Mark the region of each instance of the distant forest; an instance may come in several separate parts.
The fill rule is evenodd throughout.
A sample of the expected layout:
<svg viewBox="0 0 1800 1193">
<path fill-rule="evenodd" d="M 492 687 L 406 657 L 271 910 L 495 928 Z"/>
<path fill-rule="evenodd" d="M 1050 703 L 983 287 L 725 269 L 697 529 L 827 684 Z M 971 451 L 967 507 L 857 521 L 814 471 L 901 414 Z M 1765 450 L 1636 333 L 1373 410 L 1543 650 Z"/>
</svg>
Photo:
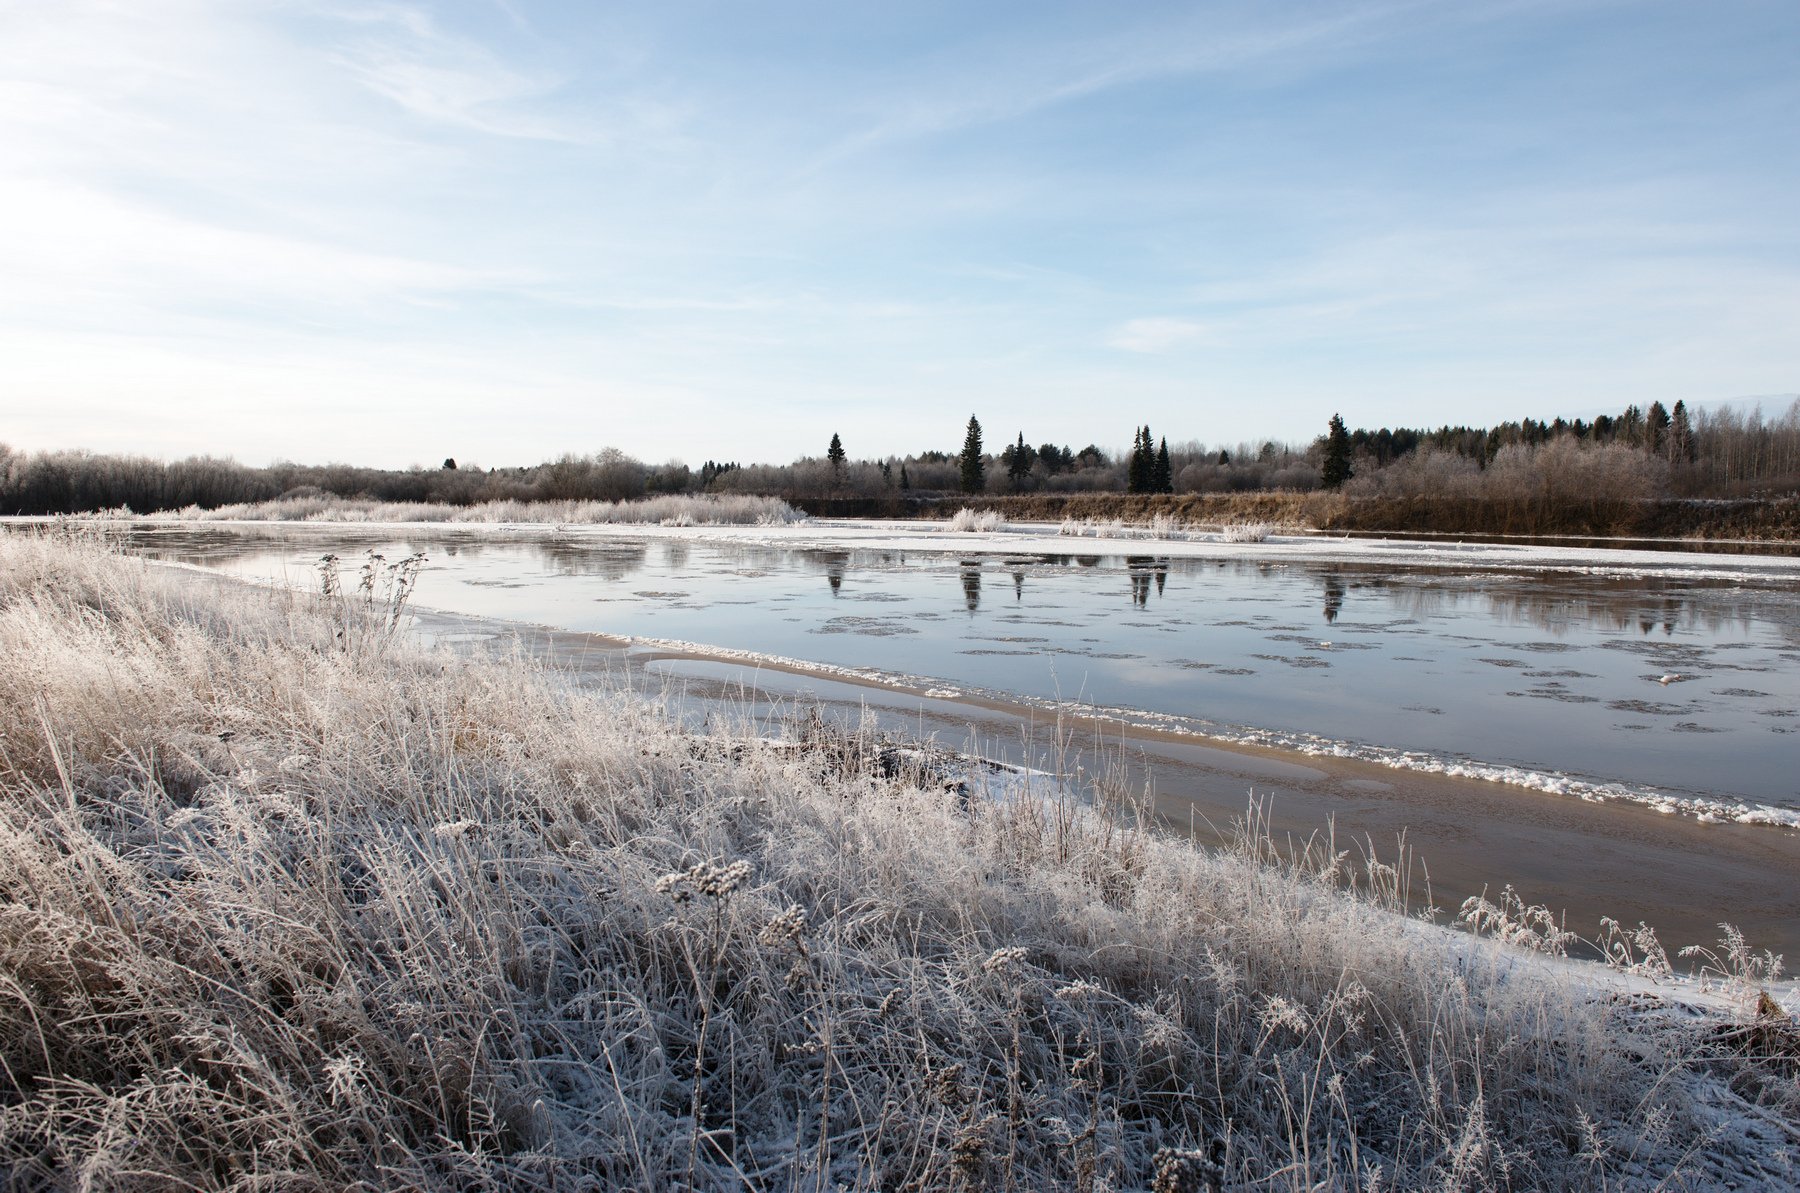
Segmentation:
<svg viewBox="0 0 1800 1193">
<path fill-rule="evenodd" d="M 612 448 L 524 467 L 484 468 L 446 458 L 440 467 L 385 470 L 343 464 L 247 466 L 215 456 L 172 461 L 71 450 L 22 454 L 0 444 L 0 514 L 42 515 L 122 509 L 143 513 L 322 495 L 462 505 L 498 500 L 626 500 L 647 495 L 706 492 L 779 496 L 796 502 L 938 496 L 957 493 L 1034 494 L 1307 492 L 1332 487 L 1351 497 L 1554 501 L 1776 497 L 1800 493 L 1800 403 L 1799 399 L 1773 418 L 1728 407 L 1694 411 L 1655 403 L 1591 421 L 1525 419 L 1490 427 L 1348 429 L 1338 420 L 1311 442 L 1216 445 L 1155 435 L 1148 426 L 1136 427 L 1128 453 L 1029 441 L 1023 431 L 1009 428 L 997 451 L 971 417 L 959 450 L 860 457 L 833 432 L 821 436 L 820 454 L 781 465 L 729 462 L 647 464 Z"/>
</svg>

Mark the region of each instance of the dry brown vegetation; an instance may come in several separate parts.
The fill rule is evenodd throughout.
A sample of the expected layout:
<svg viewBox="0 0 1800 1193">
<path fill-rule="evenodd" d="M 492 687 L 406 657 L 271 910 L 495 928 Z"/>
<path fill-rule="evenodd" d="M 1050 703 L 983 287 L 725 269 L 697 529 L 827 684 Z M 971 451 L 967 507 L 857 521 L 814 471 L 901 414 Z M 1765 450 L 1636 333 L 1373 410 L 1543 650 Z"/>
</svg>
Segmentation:
<svg viewBox="0 0 1800 1193">
<path fill-rule="evenodd" d="M 1540 491 L 1522 490 L 1504 497 L 1463 493 L 1379 492 L 1358 494 L 1266 492 L 1234 494 L 1130 495 L 1109 493 L 958 498 L 894 508 L 849 509 L 818 502 L 800 503 L 810 512 L 824 515 L 941 517 L 958 508 L 995 511 L 1011 522 L 1081 520 L 1147 525 L 1158 516 L 1197 529 L 1260 521 L 1280 530 L 1659 538 L 1800 542 L 1800 497 L 1721 501 L 1614 498 L 1590 494 L 1566 501 Z"/>
<path fill-rule="evenodd" d="M 1235 854 L 1205 855 L 1045 790 L 975 799 L 854 733 L 768 742 L 745 732 L 687 732 L 639 697 L 582 692 L 520 659 L 458 661 L 395 634 L 399 575 L 333 598 L 245 591 L 116 556 L 90 539 L 0 535 L 0 1173 L 17 1189 L 942 1188 L 1662 1188 L 1791 1182 L 1797 1143 L 1791 1025 L 1769 1010 L 1701 1025 L 1601 996 L 1394 914 L 1392 871 L 1365 865 L 1363 899 L 1341 894 L 1342 856 L 1281 864 L 1251 832 Z"/>
</svg>

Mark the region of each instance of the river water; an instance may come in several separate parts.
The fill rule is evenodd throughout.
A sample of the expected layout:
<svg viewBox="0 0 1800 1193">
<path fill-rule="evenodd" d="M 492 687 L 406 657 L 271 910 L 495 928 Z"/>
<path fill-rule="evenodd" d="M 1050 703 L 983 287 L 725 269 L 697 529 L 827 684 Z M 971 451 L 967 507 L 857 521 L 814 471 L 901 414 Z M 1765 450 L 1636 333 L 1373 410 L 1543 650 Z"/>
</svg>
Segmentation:
<svg viewBox="0 0 1800 1193">
<path fill-rule="evenodd" d="M 143 553 L 252 578 L 315 586 L 320 555 L 337 554 L 347 590 L 369 549 L 392 561 L 421 551 L 429 558 L 415 593 L 419 606 L 621 637 L 691 643 L 871 674 L 905 676 L 930 693 L 1080 704 L 1130 722 L 1401 767 L 1506 780 L 1542 791 L 1639 802 L 1704 818 L 1800 824 L 1800 601 L 1792 582 L 1363 564 L 1173 558 L 1156 554 L 946 554 L 932 551 L 795 549 L 662 538 L 588 537 L 507 540 L 472 532 L 321 528 L 288 535 L 170 528 L 136 532 Z"/>
</svg>

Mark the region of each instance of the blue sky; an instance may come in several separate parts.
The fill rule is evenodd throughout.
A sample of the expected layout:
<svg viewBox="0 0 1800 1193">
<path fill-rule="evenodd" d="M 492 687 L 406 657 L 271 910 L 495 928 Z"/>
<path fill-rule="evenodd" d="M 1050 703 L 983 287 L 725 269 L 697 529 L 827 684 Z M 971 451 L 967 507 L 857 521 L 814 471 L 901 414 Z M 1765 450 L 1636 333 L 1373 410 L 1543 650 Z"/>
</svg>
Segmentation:
<svg viewBox="0 0 1800 1193">
<path fill-rule="evenodd" d="M 957 447 L 971 411 L 999 439 L 1126 445 L 1141 421 L 1175 441 L 1307 440 L 1338 410 L 1353 425 L 1467 423 L 1800 390 L 1800 5 L 1791 0 L 1114 4 L 382 3 L 0 0 L 0 441 L 22 446 L 429 466 L 448 456 L 492 466 L 614 445 L 647 459 L 792 460 L 839 433 L 853 456 Z"/>
</svg>

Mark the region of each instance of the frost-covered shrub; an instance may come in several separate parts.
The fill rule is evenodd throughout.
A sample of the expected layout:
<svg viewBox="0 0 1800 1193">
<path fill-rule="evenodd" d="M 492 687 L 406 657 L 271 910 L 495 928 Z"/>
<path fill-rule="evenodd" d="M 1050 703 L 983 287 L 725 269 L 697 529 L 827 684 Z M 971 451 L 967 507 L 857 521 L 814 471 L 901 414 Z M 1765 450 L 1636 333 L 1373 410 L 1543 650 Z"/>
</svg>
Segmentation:
<svg viewBox="0 0 1800 1193">
<path fill-rule="evenodd" d="M 993 532 L 1005 530 L 1008 524 L 1002 515 L 992 510 L 978 512 L 964 506 L 949 519 L 947 529 L 960 532 Z"/>
<path fill-rule="evenodd" d="M 1181 536 L 1181 521 L 1172 514 L 1160 511 L 1151 517 L 1148 529 L 1150 537 L 1158 539 L 1174 539 Z"/>
<path fill-rule="evenodd" d="M 1224 524 L 1219 533 L 1220 541 L 1228 543 L 1257 543 L 1265 541 L 1274 530 L 1270 523 L 1258 521 L 1242 521 Z"/>
</svg>

